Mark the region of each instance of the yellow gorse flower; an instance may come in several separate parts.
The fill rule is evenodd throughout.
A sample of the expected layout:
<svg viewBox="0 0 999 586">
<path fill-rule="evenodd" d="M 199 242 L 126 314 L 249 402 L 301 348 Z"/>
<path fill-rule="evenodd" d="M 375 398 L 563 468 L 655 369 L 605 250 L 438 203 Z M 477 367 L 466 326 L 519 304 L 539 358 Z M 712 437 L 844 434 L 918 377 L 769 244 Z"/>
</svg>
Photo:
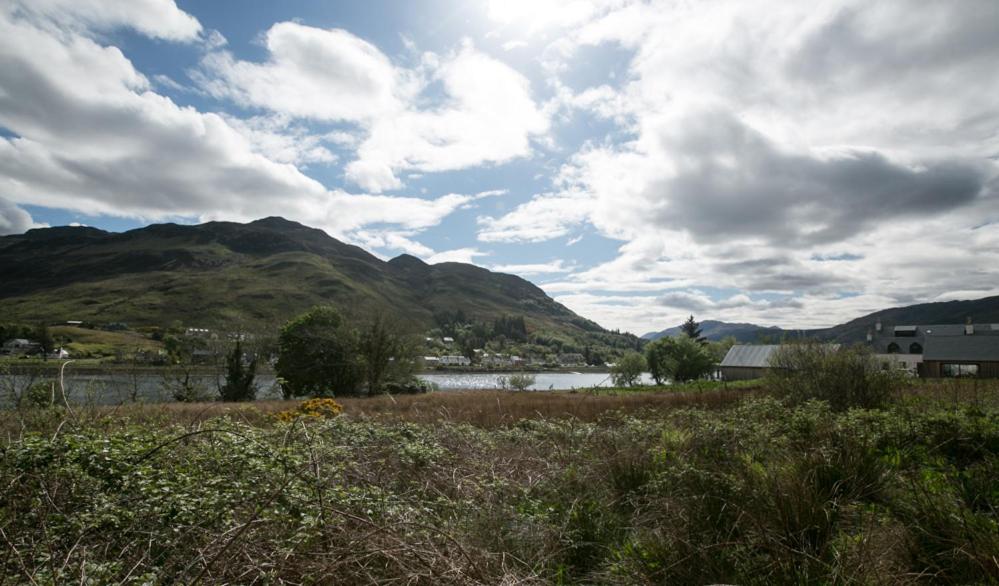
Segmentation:
<svg viewBox="0 0 999 586">
<path fill-rule="evenodd" d="M 314 398 L 303 402 L 294 409 L 278 412 L 275 416 L 279 421 L 286 422 L 290 422 L 301 417 L 307 417 L 317 419 L 333 418 L 341 414 L 343 410 L 342 406 L 334 400 L 330 398 Z"/>
</svg>

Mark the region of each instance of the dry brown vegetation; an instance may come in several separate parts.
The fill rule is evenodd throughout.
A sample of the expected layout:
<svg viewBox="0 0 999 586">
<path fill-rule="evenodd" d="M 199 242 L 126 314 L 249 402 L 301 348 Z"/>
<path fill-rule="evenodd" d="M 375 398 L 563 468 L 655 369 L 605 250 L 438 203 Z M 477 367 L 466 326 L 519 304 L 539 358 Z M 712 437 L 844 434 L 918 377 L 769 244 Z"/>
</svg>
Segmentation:
<svg viewBox="0 0 999 586">
<path fill-rule="evenodd" d="M 346 413 L 355 418 L 420 423 L 465 423 L 487 428 L 509 425 L 524 419 L 573 418 L 583 421 L 596 421 L 612 413 L 636 415 L 650 415 L 663 410 L 693 407 L 714 409 L 731 405 L 759 391 L 759 389 L 739 389 L 735 390 L 600 393 L 572 392 L 456 391 L 413 395 L 337 398 Z M 175 424 L 190 427 L 225 415 L 252 425 L 270 424 L 275 413 L 294 408 L 300 401 L 263 400 L 250 403 L 225 403 L 219 402 L 151 404 L 130 403 L 114 406 L 93 406 L 76 408 L 76 415 L 91 422 L 114 426 L 119 422 Z M 0 425 L 7 436 L 23 428 L 15 416 L 5 418 Z"/>
</svg>

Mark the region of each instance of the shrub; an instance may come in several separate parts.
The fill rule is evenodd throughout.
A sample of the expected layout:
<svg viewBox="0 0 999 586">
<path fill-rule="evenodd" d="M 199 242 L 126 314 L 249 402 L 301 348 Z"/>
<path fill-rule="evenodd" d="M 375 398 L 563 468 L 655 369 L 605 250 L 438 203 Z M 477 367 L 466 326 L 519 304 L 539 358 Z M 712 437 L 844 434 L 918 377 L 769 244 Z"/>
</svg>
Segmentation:
<svg viewBox="0 0 999 586">
<path fill-rule="evenodd" d="M 508 388 L 519 391 L 524 391 L 536 383 L 535 375 L 519 373 L 517 374 L 513 374 L 507 377 L 500 377 L 496 380 L 499 386 L 504 389 L 508 389 Z"/>
<path fill-rule="evenodd" d="M 53 406 L 54 381 L 38 381 L 25 390 L 20 399 L 19 406 L 31 408 L 43 408 Z"/>
<path fill-rule="evenodd" d="M 679 337 L 664 337 L 651 343 L 647 346 L 645 355 L 649 370 L 658 385 L 670 379 L 677 382 L 684 382 L 701 378 L 711 372 L 716 359 L 705 345 L 690 337 L 681 336 Z"/>
<path fill-rule="evenodd" d="M 611 378 L 615 386 L 633 386 L 639 383 L 641 375 L 647 367 L 645 358 L 640 354 L 636 352 L 630 352 L 623 355 L 611 369 Z"/>
<path fill-rule="evenodd" d="M 431 392 L 435 389 L 433 384 L 413 377 L 412 379 L 404 381 L 393 381 L 385 383 L 382 387 L 383 392 L 389 394 L 423 394 Z"/>
<path fill-rule="evenodd" d="M 827 401 L 834 410 L 844 410 L 855 407 L 870 408 L 881 408 L 890 400 L 902 381 L 899 374 L 882 369 L 869 349 L 859 346 L 845 348 L 810 341 L 783 345 L 772 356 L 766 383 L 779 395 L 797 403 L 815 399 Z"/>
<path fill-rule="evenodd" d="M 315 419 L 326 419 L 336 417 L 342 413 L 343 409 L 341 405 L 331 398 L 314 398 L 303 402 L 294 409 L 279 412 L 274 415 L 279 421 L 288 422 L 293 421 L 301 417 L 305 417 Z"/>
</svg>

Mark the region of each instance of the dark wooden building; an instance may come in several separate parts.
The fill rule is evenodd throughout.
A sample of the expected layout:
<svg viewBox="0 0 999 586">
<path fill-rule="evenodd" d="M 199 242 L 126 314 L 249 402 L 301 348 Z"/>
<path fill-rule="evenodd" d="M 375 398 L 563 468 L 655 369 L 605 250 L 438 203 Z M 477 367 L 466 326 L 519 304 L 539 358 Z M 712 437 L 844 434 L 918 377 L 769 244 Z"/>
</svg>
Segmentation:
<svg viewBox="0 0 999 586">
<path fill-rule="evenodd" d="M 951 336 L 927 337 L 925 344 L 922 369 L 925 377 L 964 377 L 999 378 L 999 336 L 970 336 Z"/>
</svg>

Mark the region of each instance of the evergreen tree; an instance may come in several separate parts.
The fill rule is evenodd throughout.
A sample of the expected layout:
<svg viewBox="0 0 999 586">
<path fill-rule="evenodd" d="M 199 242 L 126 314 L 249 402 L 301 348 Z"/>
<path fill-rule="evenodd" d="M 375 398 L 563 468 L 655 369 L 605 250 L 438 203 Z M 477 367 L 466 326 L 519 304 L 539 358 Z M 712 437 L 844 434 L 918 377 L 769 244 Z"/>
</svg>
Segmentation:
<svg viewBox="0 0 999 586">
<path fill-rule="evenodd" d="M 226 356 L 226 381 L 220 390 L 221 400 L 230 402 L 255 400 L 256 395 L 255 374 L 257 358 L 254 356 L 247 365 L 244 361 L 241 339 L 237 339 L 236 344 L 231 353 Z"/>
<path fill-rule="evenodd" d="M 681 330 L 685 335 L 701 344 L 706 344 L 706 339 L 701 334 L 701 328 L 699 327 L 699 323 L 694 320 L 694 316 L 690 315 L 686 321 L 681 326 Z"/>
</svg>

